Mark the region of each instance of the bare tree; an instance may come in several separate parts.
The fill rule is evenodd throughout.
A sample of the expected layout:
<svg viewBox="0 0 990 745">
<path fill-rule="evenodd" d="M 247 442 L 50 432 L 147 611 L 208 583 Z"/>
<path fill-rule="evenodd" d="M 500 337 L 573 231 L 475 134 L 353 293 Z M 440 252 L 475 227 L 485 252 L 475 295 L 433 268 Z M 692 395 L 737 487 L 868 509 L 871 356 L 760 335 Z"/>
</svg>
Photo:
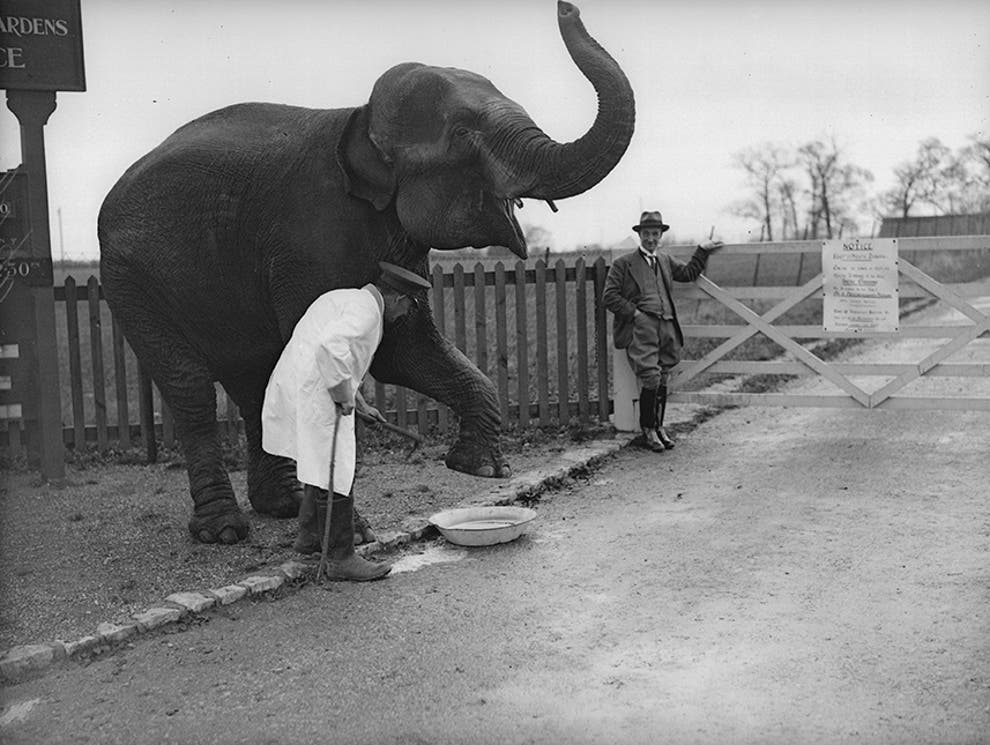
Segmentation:
<svg viewBox="0 0 990 745">
<path fill-rule="evenodd" d="M 845 162 L 843 154 L 834 139 L 830 138 L 827 142 L 822 140 L 809 142 L 798 149 L 798 156 L 809 180 L 808 195 L 808 238 L 832 238 L 841 236 L 844 232 L 857 230 L 856 214 L 866 209 L 866 186 L 874 179 L 871 172 L 854 164 Z"/>
<path fill-rule="evenodd" d="M 952 166 L 952 152 L 937 137 L 930 137 L 920 143 L 914 160 L 902 163 L 894 169 L 895 186 L 880 195 L 879 200 L 880 206 L 884 213 L 908 218 L 912 209 L 926 208 L 942 211 L 940 194 L 945 194 L 943 182 L 949 177 Z"/>
<path fill-rule="evenodd" d="M 733 212 L 742 217 L 758 220 L 761 224 L 761 240 L 774 241 L 774 217 L 778 216 L 782 224 L 786 221 L 781 213 L 780 188 L 783 172 L 793 165 L 793 159 L 788 156 L 782 148 L 771 143 L 764 144 L 738 152 L 732 156 L 733 164 L 745 172 L 748 185 L 754 193 L 751 198 L 737 202 L 732 208 Z"/>
<path fill-rule="evenodd" d="M 800 238 L 800 232 L 797 201 L 798 189 L 797 182 L 790 178 L 781 178 L 778 184 L 778 191 L 781 208 L 782 226 L 782 236 L 785 240 L 789 238 L 794 239 Z"/>
<path fill-rule="evenodd" d="M 981 138 L 977 135 L 971 135 L 969 144 L 961 148 L 954 154 L 951 165 L 946 174 L 946 188 L 948 204 L 950 213 L 978 213 L 990 211 L 990 137 Z"/>
</svg>

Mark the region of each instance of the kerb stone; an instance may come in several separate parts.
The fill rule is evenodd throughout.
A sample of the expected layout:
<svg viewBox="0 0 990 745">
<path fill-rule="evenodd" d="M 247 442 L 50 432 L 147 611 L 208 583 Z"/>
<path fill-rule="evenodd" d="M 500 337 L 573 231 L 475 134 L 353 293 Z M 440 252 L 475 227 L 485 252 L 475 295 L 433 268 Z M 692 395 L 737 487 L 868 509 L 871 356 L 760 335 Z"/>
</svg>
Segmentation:
<svg viewBox="0 0 990 745">
<path fill-rule="evenodd" d="M 289 579 L 296 579 L 304 575 L 309 571 L 309 567 L 301 562 L 289 560 L 281 564 L 279 568 L 282 573 Z"/>
<path fill-rule="evenodd" d="M 248 588 L 238 585 L 230 585 L 210 590 L 210 593 L 215 596 L 220 605 L 228 605 L 244 597 L 248 593 Z"/>
<path fill-rule="evenodd" d="M 276 589 L 284 583 L 285 579 L 283 576 L 273 575 L 254 575 L 237 583 L 244 586 L 253 594 L 255 594 Z"/>
<path fill-rule="evenodd" d="M 142 630 L 148 630 L 156 628 L 166 624 L 175 622 L 179 620 L 184 612 L 181 609 L 172 607 L 155 607 L 140 613 L 133 614 L 132 617 L 138 624 Z"/>
<path fill-rule="evenodd" d="M 202 594 L 194 592 L 179 592 L 168 596 L 165 601 L 174 603 L 182 607 L 191 612 L 200 612 L 210 608 L 215 604 L 215 600 Z"/>
<path fill-rule="evenodd" d="M 71 657 L 77 655 L 93 650 L 100 642 L 99 637 L 92 635 L 88 635 L 74 641 L 63 642 L 67 656 Z"/>
<path fill-rule="evenodd" d="M 139 630 L 137 624 L 128 624 L 120 625 L 108 622 L 98 624 L 96 632 L 97 637 L 104 641 L 111 642 L 118 642 L 137 634 Z"/>
<path fill-rule="evenodd" d="M 12 680 L 29 671 L 42 669 L 50 664 L 55 660 L 56 654 L 55 650 L 52 646 L 45 644 L 32 644 L 19 646 L 9 649 L 0 660 L 0 674 L 4 679 Z"/>
</svg>

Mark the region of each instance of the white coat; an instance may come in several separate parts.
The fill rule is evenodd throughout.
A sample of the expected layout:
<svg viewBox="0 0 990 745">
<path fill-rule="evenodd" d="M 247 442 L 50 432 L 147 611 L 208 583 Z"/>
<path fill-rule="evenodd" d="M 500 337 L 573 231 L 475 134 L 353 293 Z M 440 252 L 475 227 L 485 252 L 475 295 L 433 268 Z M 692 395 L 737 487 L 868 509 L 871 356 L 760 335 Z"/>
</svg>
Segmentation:
<svg viewBox="0 0 990 745">
<path fill-rule="evenodd" d="M 360 289 L 339 289 L 322 294 L 307 310 L 296 326 L 274 369 L 266 389 L 262 412 L 262 448 L 269 453 L 296 460 L 298 480 L 328 490 L 330 456 L 336 412 L 334 401 L 353 403 L 355 394 L 368 370 L 383 333 L 383 305 L 378 289 L 370 285 Z M 356 446 L 354 413 L 341 417 L 334 460 L 334 493 L 349 494 L 353 484 L 356 466 Z"/>
</svg>

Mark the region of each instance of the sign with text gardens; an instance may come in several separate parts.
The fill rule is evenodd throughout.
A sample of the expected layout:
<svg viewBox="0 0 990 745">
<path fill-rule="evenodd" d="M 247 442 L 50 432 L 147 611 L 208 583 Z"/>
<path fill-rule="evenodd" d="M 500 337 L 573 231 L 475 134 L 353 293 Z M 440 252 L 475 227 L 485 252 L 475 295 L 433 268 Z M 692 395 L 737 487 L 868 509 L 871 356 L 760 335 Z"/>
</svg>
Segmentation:
<svg viewBox="0 0 990 745">
<path fill-rule="evenodd" d="M 44 91 L 86 91 L 85 83 L 80 0 L 0 0 L 0 89 Z"/>
<path fill-rule="evenodd" d="M 829 332 L 897 332 L 899 327 L 898 253 L 897 239 L 857 239 L 822 241 L 822 262 L 824 297 L 823 310 L 823 329 Z"/>
</svg>

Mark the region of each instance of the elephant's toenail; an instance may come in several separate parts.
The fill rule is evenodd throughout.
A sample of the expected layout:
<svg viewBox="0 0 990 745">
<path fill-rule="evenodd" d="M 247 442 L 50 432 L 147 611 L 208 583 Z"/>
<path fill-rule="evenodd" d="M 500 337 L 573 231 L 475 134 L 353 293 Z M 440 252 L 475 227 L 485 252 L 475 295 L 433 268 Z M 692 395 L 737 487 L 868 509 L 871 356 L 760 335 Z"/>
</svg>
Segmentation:
<svg viewBox="0 0 990 745">
<path fill-rule="evenodd" d="M 239 539 L 236 532 L 233 528 L 229 527 L 223 530 L 220 534 L 220 541 L 225 544 L 232 544 L 237 543 Z"/>
<path fill-rule="evenodd" d="M 494 474 L 494 467 L 486 465 L 478 469 L 476 473 L 478 476 L 485 477 L 492 477 Z"/>
</svg>

